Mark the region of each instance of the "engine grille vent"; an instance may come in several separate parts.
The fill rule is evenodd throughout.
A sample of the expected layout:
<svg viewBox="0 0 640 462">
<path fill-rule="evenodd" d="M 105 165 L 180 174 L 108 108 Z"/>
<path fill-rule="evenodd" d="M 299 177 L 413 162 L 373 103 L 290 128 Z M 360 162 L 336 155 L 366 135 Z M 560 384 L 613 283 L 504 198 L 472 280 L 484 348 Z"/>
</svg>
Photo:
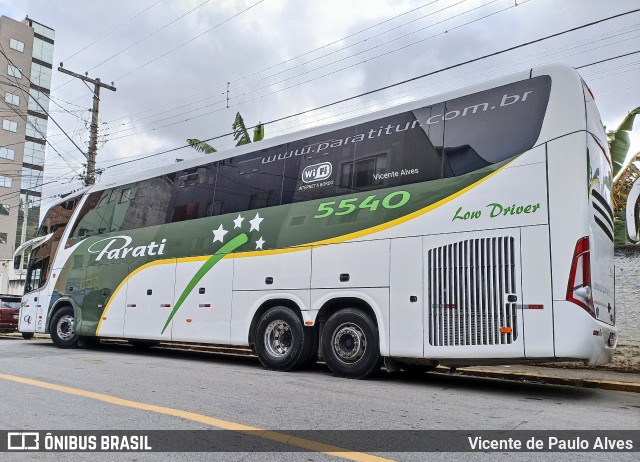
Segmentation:
<svg viewBox="0 0 640 462">
<path fill-rule="evenodd" d="M 511 343 L 518 337 L 517 324 L 515 265 L 515 243 L 513 237 L 498 237 L 471 239 L 435 248 L 428 251 L 429 344 L 436 346 L 498 345 Z"/>
</svg>

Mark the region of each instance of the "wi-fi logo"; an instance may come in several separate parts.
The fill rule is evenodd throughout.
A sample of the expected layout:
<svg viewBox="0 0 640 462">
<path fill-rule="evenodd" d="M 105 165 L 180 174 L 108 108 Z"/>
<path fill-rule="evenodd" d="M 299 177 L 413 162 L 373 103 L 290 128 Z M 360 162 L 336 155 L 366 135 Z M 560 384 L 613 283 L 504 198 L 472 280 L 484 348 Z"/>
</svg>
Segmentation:
<svg viewBox="0 0 640 462">
<path fill-rule="evenodd" d="M 322 163 L 316 164 L 305 167 L 302 173 L 302 179 L 304 183 L 310 183 L 328 179 L 332 173 L 332 164 L 329 162 L 324 162 Z"/>
</svg>

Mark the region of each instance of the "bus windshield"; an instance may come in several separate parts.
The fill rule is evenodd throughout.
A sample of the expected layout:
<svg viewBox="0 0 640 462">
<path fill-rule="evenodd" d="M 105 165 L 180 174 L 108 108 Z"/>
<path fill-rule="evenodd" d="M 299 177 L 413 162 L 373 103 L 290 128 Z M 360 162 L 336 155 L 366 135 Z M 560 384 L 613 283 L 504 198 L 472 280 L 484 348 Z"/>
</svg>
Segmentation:
<svg viewBox="0 0 640 462">
<path fill-rule="evenodd" d="M 79 201 L 80 197 L 76 197 L 57 204 L 50 208 L 46 214 L 37 232 L 37 237 L 44 236 L 53 233 L 52 238 L 48 240 L 42 245 L 32 250 L 26 278 L 25 293 L 39 289 L 46 281 L 50 264 L 53 260 L 59 243 L 76 206 Z"/>
</svg>

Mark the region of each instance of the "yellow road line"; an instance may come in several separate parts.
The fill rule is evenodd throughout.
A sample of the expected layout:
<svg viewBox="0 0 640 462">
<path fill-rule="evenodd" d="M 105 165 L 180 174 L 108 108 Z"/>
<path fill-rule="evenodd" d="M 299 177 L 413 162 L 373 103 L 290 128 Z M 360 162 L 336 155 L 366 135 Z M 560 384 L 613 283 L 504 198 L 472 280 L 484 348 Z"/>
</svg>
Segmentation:
<svg viewBox="0 0 640 462">
<path fill-rule="evenodd" d="M 6 374 L 0 374 L 0 379 L 11 381 L 100 401 L 115 405 L 127 407 L 176 417 L 196 422 L 226 430 L 234 431 L 301 448 L 311 452 L 317 452 L 349 460 L 367 462 L 385 462 L 391 460 L 364 453 L 351 451 L 346 449 L 286 434 L 241 424 L 187 411 L 155 405 L 119 398 L 113 396 L 22 377 Z"/>
</svg>

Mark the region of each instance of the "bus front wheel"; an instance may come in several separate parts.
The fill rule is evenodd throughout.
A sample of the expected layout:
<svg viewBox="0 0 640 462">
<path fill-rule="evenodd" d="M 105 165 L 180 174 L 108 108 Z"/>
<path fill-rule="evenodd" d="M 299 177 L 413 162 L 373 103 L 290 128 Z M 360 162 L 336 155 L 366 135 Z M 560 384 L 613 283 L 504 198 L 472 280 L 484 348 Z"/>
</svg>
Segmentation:
<svg viewBox="0 0 640 462">
<path fill-rule="evenodd" d="M 51 338 L 55 345 L 61 348 L 77 348 L 79 336 L 75 331 L 75 325 L 74 312 L 72 306 L 65 306 L 56 312 L 52 318 L 50 332 Z"/>
<path fill-rule="evenodd" d="M 255 344 L 255 351 L 260 361 L 266 369 L 281 371 L 290 371 L 303 367 L 310 362 L 317 347 L 315 329 L 309 328 L 304 328 L 300 319 L 291 309 L 284 307 L 274 307 L 265 312 L 260 319 L 256 327 Z"/>
<path fill-rule="evenodd" d="M 347 308 L 334 313 L 327 321 L 322 332 L 322 350 L 325 362 L 332 372 L 340 376 L 349 378 L 362 379 L 369 377 L 378 371 L 381 365 L 377 327 L 369 315 L 359 309 Z"/>
</svg>

